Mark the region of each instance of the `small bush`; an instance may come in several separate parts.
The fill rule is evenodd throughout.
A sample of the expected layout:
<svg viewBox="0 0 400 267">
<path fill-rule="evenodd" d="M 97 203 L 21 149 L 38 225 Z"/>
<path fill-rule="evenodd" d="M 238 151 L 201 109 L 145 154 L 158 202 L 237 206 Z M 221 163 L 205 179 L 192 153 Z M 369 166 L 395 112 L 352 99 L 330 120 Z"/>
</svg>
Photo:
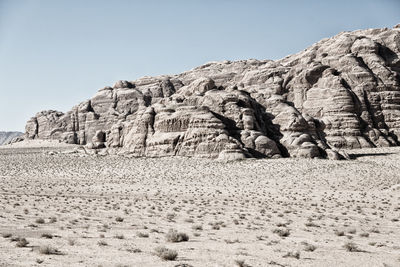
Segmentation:
<svg viewBox="0 0 400 267">
<path fill-rule="evenodd" d="M 235 260 L 235 264 L 239 267 L 250 267 L 250 265 L 246 264 L 244 260 Z"/>
<path fill-rule="evenodd" d="M 345 235 L 344 231 L 335 230 L 335 235 L 340 236 L 344 236 Z"/>
<path fill-rule="evenodd" d="M 319 225 L 311 221 L 312 222 L 309 222 L 305 223 L 305 226 L 308 227 L 321 227 Z"/>
<path fill-rule="evenodd" d="M 305 244 L 304 250 L 308 252 L 312 252 L 316 250 L 316 246 L 311 244 Z"/>
<path fill-rule="evenodd" d="M 142 252 L 142 250 L 138 248 L 129 248 L 125 251 L 127 251 L 131 253 L 138 253 Z"/>
<path fill-rule="evenodd" d="M 172 230 L 172 228 L 166 235 L 166 240 L 169 242 L 175 242 L 173 243 L 180 242 L 184 242 L 189 240 L 189 236 L 187 234 L 178 232 L 176 230 Z"/>
<path fill-rule="evenodd" d="M 16 246 L 17 247 L 26 247 L 29 243 L 25 238 L 21 238 L 17 241 Z"/>
<path fill-rule="evenodd" d="M 201 225 L 193 225 L 192 228 L 194 230 L 198 230 L 199 231 L 203 230 L 203 226 Z"/>
<path fill-rule="evenodd" d="M 100 240 L 100 242 L 99 240 L 97 244 L 100 246 L 107 246 L 108 245 L 106 241 L 102 240 Z"/>
<path fill-rule="evenodd" d="M 352 228 L 353 229 L 349 229 L 348 232 L 350 234 L 355 234 L 357 232 L 356 229 Z"/>
<path fill-rule="evenodd" d="M 272 232 L 280 236 L 281 237 L 286 237 L 290 235 L 290 230 L 281 228 L 277 228 L 272 231 Z"/>
<path fill-rule="evenodd" d="M 343 247 L 349 252 L 359 252 L 361 251 L 356 244 L 352 242 L 349 242 L 343 245 Z"/>
<path fill-rule="evenodd" d="M 117 239 L 124 239 L 125 238 L 123 234 L 116 234 L 114 237 Z"/>
<path fill-rule="evenodd" d="M 359 234 L 361 238 L 362 237 L 367 237 L 365 238 L 369 237 L 369 233 L 365 232 Z"/>
<path fill-rule="evenodd" d="M 39 218 L 34 221 L 39 224 L 44 224 L 45 222 L 46 221 L 42 218 Z"/>
<path fill-rule="evenodd" d="M 149 234 L 147 233 L 139 232 L 138 231 L 137 236 L 143 238 L 148 238 L 149 236 Z"/>
<path fill-rule="evenodd" d="M 375 233 L 380 233 L 380 230 L 376 228 L 372 228 L 370 231 L 370 232 Z"/>
<path fill-rule="evenodd" d="M 13 235 L 10 233 L 3 233 L 2 236 L 4 238 L 9 238 Z"/>
<path fill-rule="evenodd" d="M 12 236 L 10 239 L 11 242 L 16 242 L 20 240 L 21 238 L 16 236 Z"/>
<path fill-rule="evenodd" d="M 300 252 L 297 251 L 293 252 L 289 252 L 282 256 L 285 258 L 289 257 L 293 258 L 300 259 Z"/>
<path fill-rule="evenodd" d="M 39 252 L 40 254 L 49 255 L 61 255 L 61 252 L 59 250 L 48 245 L 43 246 L 39 247 Z"/>
<path fill-rule="evenodd" d="M 220 230 L 220 225 L 217 224 L 213 224 L 212 227 L 213 230 Z"/>
<path fill-rule="evenodd" d="M 225 241 L 225 243 L 229 244 L 240 243 L 240 240 L 236 238 L 237 239 L 230 240 L 232 239 L 227 239 L 223 240 Z"/>
<path fill-rule="evenodd" d="M 118 216 L 119 217 L 117 217 L 114 219 L 118 222 L 123 222 L 124 220 L 124 218 Z"/>
<path fill-rule="evenodd" d="M 40 236 L 43 238 L 52 239 L 53 237 L 53 235 L 49 233 L 44 233 Z"/>
<path fill-rule="evenodd" d="M 155 254 L 162 259 L 168 261 L 172 261 L 176 259 L 178 255 L 178 253 L 174 250 L 169 249 L 165 247 L 157 247 L 155 250 Z"/>
<path fill-rule="evenodd" d="M 283 222 L 280 222 L 276 223 L 276 226 L 279 227 L 286 227 L 287 225 L 288 224 Z"/>
<path fill-rule="evenodd" d="M 71 238 L 72 239 L 68 239 L 68 243 L 70 246 L 74 246 L 76 243 L 76 241 L 75 240 Z"/>
</svg>

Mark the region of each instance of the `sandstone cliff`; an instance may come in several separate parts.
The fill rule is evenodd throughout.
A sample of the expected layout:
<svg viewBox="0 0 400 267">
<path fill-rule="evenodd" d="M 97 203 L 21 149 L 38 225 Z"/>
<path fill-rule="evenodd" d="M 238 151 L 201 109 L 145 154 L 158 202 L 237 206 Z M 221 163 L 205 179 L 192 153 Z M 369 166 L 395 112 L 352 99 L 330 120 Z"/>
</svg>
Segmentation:
<svg viewBox="0 0 400 267">
<path fill-rule="evenodd" d="M 336 151 L 341 148 L 356 148 L 398 145 L 400 133 L 400 29 L 397 25 L 392 29 L 372 29 L 341 33 L 329 39 L 324 39 L 299 53 L 276 61 L 266 60 L 253 60 L 212 62 L 181 74 L 142 78 L 135 81 L 119 81 L 112 86 L 100 89 L 94 97 L 74 107 L 69 112 L 45 111 L 39 113 L 26 124 L 26 138 L 57 139 L 70 143 L 86 145 L 95 149 L 106 148 L 110 152 L 130 153 L 137 156 L 193 156 L 230 159 L 249 157 L 278 157 L 285 156 L 302 157 L 341 158 Z"/>
</svg>

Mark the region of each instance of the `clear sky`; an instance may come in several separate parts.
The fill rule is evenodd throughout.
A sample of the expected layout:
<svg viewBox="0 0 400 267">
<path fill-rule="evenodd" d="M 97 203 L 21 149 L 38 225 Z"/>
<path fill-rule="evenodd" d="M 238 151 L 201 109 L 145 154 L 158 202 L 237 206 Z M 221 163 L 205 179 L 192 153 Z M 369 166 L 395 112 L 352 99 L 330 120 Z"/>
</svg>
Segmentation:
<svg viewBox="0 0 400 267">
<path fill-rule="evenodd" d="M 323 38 L 332 36 L 342 31 L 370 28 L 391 27 L 400 22 L 400 0 L 346 0 L 316 1 L 284 0 L 277 1 L 257 0 L 148 0 L 136 1 L 110 0 L 106 1 L 74 0 L 0 0 L 0 130 L 15 130 L 24 131 L 25 122 L 38 111 L 49 109 L 64 111 L 94 95 L 97 90 L 118 80 L 133 80 L 143 76 L 179 73 L 210 61 L 249 59 L 278 59 L 301 50 Z"/>
</svg>

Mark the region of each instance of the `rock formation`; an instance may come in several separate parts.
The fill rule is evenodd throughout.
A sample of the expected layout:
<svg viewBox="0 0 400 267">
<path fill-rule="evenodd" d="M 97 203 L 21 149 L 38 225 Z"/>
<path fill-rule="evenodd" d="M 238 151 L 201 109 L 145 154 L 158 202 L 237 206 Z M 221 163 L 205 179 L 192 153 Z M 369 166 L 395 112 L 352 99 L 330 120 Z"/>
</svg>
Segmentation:
<svg viewBox="0 0 400 267">
<path fill-rule="evenodd" d="M 0 131 L 0 145 L 8 144 L 9 143 L 14 140 L 15 140 L 23 135 L 23 133 L 19 132 L 8 132 Z"/>
<path fill-rule="evenodd" d="M 253 60 L 212 62 L 180 74 L 141 78 L 135 81 L 118 81 L 113 86 L 100 89 L 94 97 L 74 107 L 69 112 L 45 111 L 39 113 L 26 124 L 26 138 L 57 139 L 73 144 L 82 144 L 94 149 L 106 149 L 110 152 L 130 153 L 136 156 L 192 156 L 231 159 L 239 159 L 247 157 L 268 157 L 272 158 L 284 156 L 303 157 L 340 158 L 339 149 L 399 145 L 400 132 L 400 27 L 375 29 L 343 32 L 329 39 L 324 39 L 299 53 L 276 61 L 266 60 Z"/>
</svg>

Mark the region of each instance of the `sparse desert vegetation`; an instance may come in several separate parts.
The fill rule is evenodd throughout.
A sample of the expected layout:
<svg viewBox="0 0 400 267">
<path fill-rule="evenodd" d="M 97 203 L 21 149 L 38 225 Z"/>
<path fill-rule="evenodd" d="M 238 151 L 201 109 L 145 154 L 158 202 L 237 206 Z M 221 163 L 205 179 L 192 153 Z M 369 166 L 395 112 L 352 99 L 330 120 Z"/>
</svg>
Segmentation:
<svg viewBox="0 0 400 267">
<path fill-rule="evenodd" d="M 184 158 L 165 158 L 151 159 L 69 153 L 70 147 L 60 148 L 0 148 L 0 174 L 2 181 L 0 188 L 0 263 L 6 266 L 85 266 L 321 266 L 354 266 L 355 261 L 360 266 L 399 266 L 400 230 L 400 163 L 400 148 L 387 148 L 349 151 L 355 160 L 341 161 L 297 159 L 248 160 L 227 163 L 206 159 Z"/>
<path fill-rule="evenodd" d="M 175 250 L 169 249 L 163 246 L 162 247 L 160 246 L 155 248 L 155 254 L 163 260 L 170 261 L 172 261 L 176 259 L 178 255 L 178 254 Z"/>
</svg>

